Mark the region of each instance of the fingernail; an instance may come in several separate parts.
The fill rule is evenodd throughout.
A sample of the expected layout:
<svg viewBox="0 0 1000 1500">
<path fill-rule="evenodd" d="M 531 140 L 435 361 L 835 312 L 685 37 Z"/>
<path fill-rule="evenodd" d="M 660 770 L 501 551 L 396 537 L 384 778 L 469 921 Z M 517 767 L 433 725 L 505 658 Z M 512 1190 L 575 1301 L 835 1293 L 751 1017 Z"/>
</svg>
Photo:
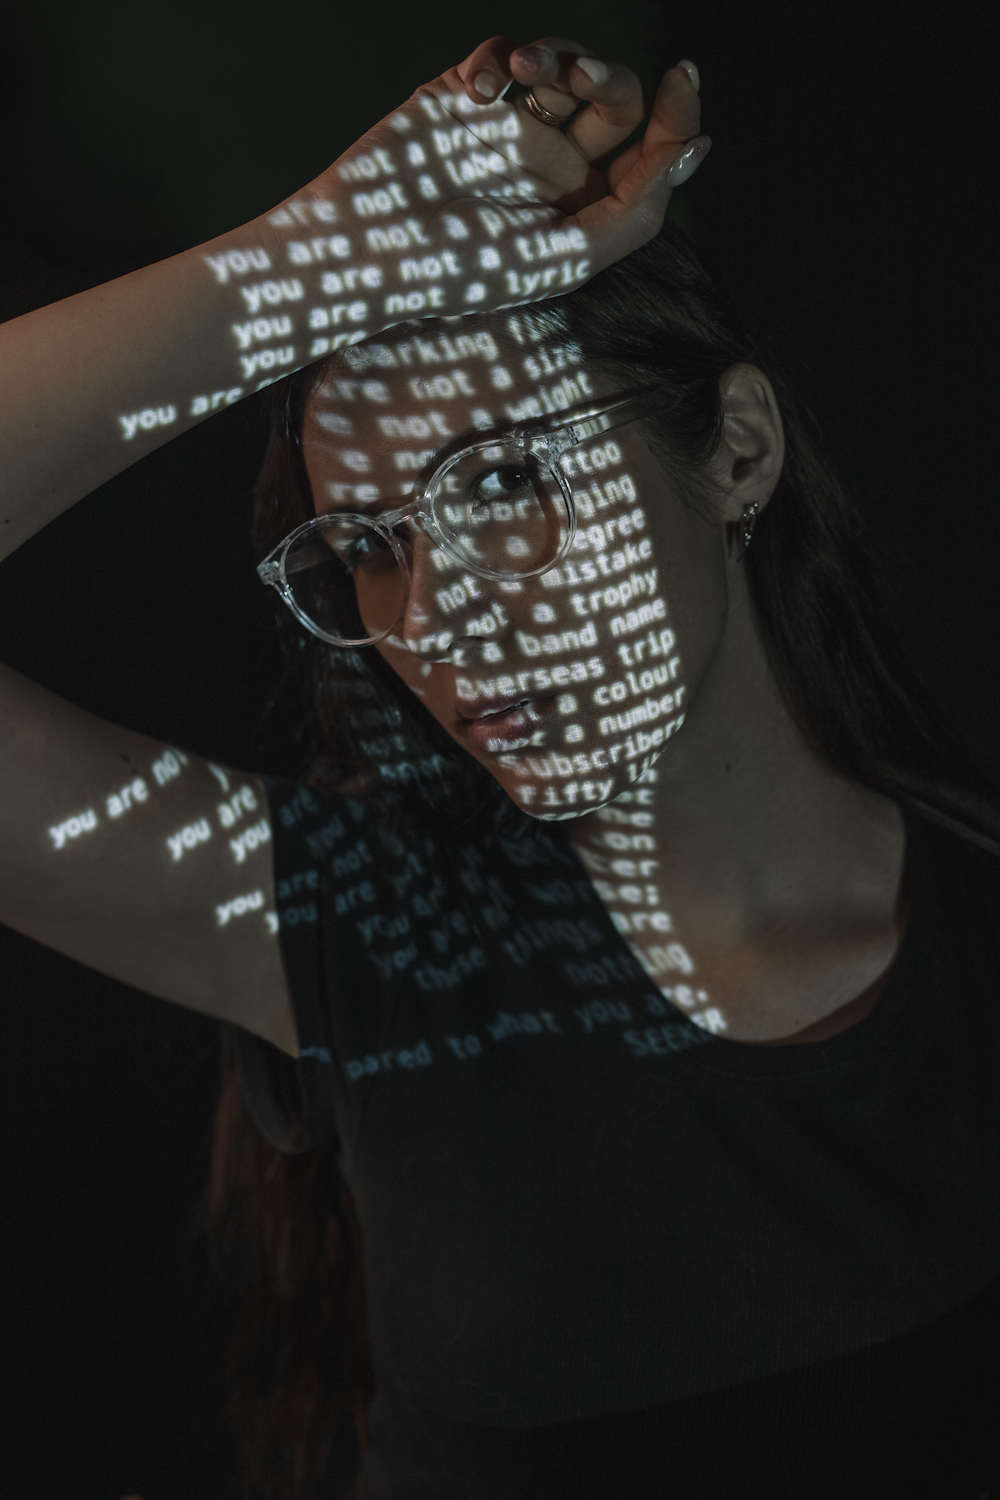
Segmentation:
<svg viewBox="0 0 1000 1500">
<path fill-rule="evenodd" d="M 605 63 L 595 58 L 587 57 L 578 57 L 575 64 L 589 77 L 594 84 L 599 85 L 606 83 L 610 75 L 610 70 Z"/>
<path fill-rule="evenodd" d="M 710 137 L 697 137 L 690 142 L 684 152 L 673 164 L 667 173 L 667 182 L 673 188 L 691 177 L 710 150 L 712 143 Z"/>
<path fill-rule="evenodd" d="M 487 72 L 482 72 L 474 78 L 474 88 L 483 96 L 491 99 L 495 97 L 497 92 L 497 86 L 493 75 Z"/>
<path fill-rule="evenodd" d="M 515 55 L 520 65 L 524 68 L 531 71 L 540 71 L 551 66 L 555 60 L 555 55 L 548 47 L 529 45 L 518 50 Z"/>
<path fill-rule="evenodd" d="M 693 88 L 697 94 L 700 90 L 700 75 L 697 67 L 691 60 L 683 59 L 678 62 L 676 66 L 682 69 L 688 74 Z"/>
</svg>

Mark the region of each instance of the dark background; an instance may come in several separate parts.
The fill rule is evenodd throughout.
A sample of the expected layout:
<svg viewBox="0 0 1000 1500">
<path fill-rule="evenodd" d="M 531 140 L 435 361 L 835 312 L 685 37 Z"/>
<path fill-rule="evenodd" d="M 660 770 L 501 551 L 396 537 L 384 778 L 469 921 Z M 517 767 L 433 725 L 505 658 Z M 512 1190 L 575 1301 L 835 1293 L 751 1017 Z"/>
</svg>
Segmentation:
<svg viewBox="0 0 1000 1500">
<path fill-rule="evenodd" d="M 417 86 L 497 32 L 522 42 L 561 32 L 636 67 L 651 83 L 681 56 L 702 69 L 703 128 L 715 141 L 708 161 L 671 207 L 744 308 L 791 361 L 840 471 L 876 531 L 895 543 L 899 564 L 886 585 L 918 665 L 959 726 L 991 761 L 1000 747 L 995 433 L 994 278 L 996 39 L 978 5 L 920 11 L 884 0 L 862 7 L 733 3 L 622 4 L 622 0 L 346 5 L 339 1 L 35 0 L 6 9 L 0 85 L 0 318 L 9 318 L 215 236 L 263 212 L 308 181 Z M 218 1344 L 197 1228 L 219 1072 L 215 1023 L 130 990 L 1 928 L 4 1202 L 9 1254 L 0 1345 L 4 1382 L 1 1486 L 22 1499 L 228 1500 L 235 1494 L 218 1399 Z M 139 462 L 33 539 L 0 569 L 0 659 L 100 715 L 247 769 L 295 771 L 296 752 L 279 689 L 280 664 L 247 538 L 250 492 L 266 439 L 258 398 L 250 398 Z"/>
</svg>

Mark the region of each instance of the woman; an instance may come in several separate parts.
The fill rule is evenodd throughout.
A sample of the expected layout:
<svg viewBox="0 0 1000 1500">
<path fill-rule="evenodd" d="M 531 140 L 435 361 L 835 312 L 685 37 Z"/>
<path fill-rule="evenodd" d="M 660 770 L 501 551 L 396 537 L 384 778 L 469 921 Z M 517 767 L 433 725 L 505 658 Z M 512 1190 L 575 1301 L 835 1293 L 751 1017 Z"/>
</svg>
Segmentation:
<svg viewBox="0 0 1000 1500">
<path fill-rule="evenodd" d="M 282 596 L 314 695 L 315 762 L 302 782 L 244 775 L 96 720 L 7 672 L 5 922 L 81 960 L 227 1023 L 228 1069 L 217 1129 L 213 1190 L 219 1245 L 242 1264 L 243 1290 L 278 1303 L 259 1346 L 233 1346 L 248 1447 L 263 1493 L 313 1494 L 345 1410 L 363 1451 L 357 1493 L 374 1496 L 879 1495 L 914 1491 L 979 1497 L 991 1479 L 998 1239 L 995 971 L 996 790 L 921 701 L 865 587 L 846 503 L 778 372 L 664 216 L 670 186 L 704 154 L 693 65 L 666 73 L 643 140 L 598 172 L 644 113 L 637 81 L 560 38 L 524 50 L 495 38 L 388 118 L 303 192 L 235 235 L 7 325 L 10 549 L 130 459 L 250 390 L 273 383 L 274 432 L 256 503 L 261 578 Z M 43 451 L 30 419 L 55 364 L 85 373 Z M 964 1426 L 934 1431 L 942 1369 L 965 1369 Z M 243 1129 L 242 1088 L 259 1133 Z"/>
</svg>

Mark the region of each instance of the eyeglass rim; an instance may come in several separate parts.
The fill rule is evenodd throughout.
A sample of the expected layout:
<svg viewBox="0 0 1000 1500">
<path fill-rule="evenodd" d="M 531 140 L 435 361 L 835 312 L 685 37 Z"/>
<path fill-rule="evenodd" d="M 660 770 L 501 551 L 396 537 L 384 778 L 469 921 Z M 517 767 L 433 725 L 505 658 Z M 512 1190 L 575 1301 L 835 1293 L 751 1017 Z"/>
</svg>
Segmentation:
<svg viewBox="0 0 1000 1500">
<path fill-rule="evenodd" d="M 572 547 L 577 528 L 576 502 L 560 459 L 567 450 L 592 437 L 642 418 L 646 413 L 668 404 L 667 385 L 662 383 L 605 404 L 611 397 L 595 398 L 573 416 L 547 424 L 535 418 L 482 438 L 445 458 L 403 507 L 374 516 L 353 512 L 336 512 L 336 520 L 355 520 L 371 527 L 388 542 L 405 580 L 403 614 L 408 599 L 411 575 L 400 543 L 391 528 L 404 520 L 418 520 L 433 540 L 454 561 L 483 578 L 498 581 L 520 581 L 545 574 L 560 563 Z M 442 476 L 469 454 L 486 448 L 505 445 L 518 447 L 551 465 L 563 495 L 569 519 L 567 536 L 553 559 L 540 568 L 516 574 L 483 569 L 461 556 L 445 537 L 433 513 L 433 493 L 430 512 L 422 508 L 424 499 Z M 336 638 L 320 630 L 297 606 L 284 573 L 284 560 L 294 540 L 335 517 L 325 514 L 308 518 L 279 542 L 255 569 L 263 583 L 274 587 L 291 612 L 307 630 L 328 643 L 344 647 L 373 645 L 390 635 L 401 617 L 379 635 L 356 640 Z M 560 439 L 552 444 L 545 439 Z"/>
<path fill-rule="evenodd" d="M 273 586 L 299 622 L 315 635 L 331 644 L 347 647 L 373 645 L 386 638 L 399 622 L 401 615 L 381 634 L 354 640 L 332 636 L 318 628 L 298 607 L 284 571 L 284 562 L 290 548 L 297 539 L 314 530 L 321 530 L 325 524 L 353 521 L 369 527 L 388 543 L 404 580 L 403 614 L 408 600 L 411 575 L 402 546 L 392 527 L 404 520 L 418 521 L 437 546 L 459 566 L 485 579 L 500 582 L 518 582 L 547 573 L 567 556 L 572 547 L 577 527 L 576 509 L 571 487 L 558 457 L 535 453 L 527 444 L 508 444 L 545 461 L 552 470 L 561 490 L 568 520 L 566 534 L 555 556 L 539 568 L 519 572 L 484 569 L 460 553 L 456 545 L 447 538 L 433 512 L 433 497 L 430 511 L 422 508 L 426 489 L 405 506 L 376 516 L 344 511 L 312 517 L 293 530 L 275 550 L 280 556 L 275 558 L 272 552 L 256 569 L 263 582 Z M 434 478 L 474 451 L 500 445 L 497 438 L 471 445 L 453 455 L 435 471 Z"/>
<path fill-rule="evenodd" d="M 294 616 L 311 633 L 329 644 L 346 648 L 374 645 L 388 637 L 396 627 L 405 610 L 409 595 L 410 573 L 399 539 L 391 532 L 383 533 L 379 527 L 374 527 L 388 542 L 405 581 L 402 611 L 388 628 L 378 635 L 357 639 L 334 637 L 321 629 L 299 608 L 283 571 L 283 559 L 280 577 L 273 577 L 265 581 L 271 583 Z M 289 543 L 315 523 L 323 521 L 324 517 L 315 517 L 299 527 L 285 540 Z M 352 519 L 361 520 L 370 525 L 373 518 L 353 515 Z M 338 513 L 337 519 L 345 518 L 343 513 Z"/>
</svg>

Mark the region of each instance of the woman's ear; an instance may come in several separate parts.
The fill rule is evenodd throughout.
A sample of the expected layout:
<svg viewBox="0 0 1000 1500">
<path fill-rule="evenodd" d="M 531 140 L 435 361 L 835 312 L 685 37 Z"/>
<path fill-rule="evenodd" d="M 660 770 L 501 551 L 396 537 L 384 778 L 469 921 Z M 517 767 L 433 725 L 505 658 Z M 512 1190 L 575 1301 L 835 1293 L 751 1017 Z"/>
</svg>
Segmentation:
<svg viewBox="0 0 1000 1500">
<path fill-rule="evenodd" d="M 783 428 L 776 398 L 767 376 L 753 364 L 739 363 L 728 368 L 719 379 L 724 411 L 723 445 L 710 466 L 723 494 L 722 519 L 726 525 L 739 522 L 747 505 L 756 504 L 758 512 L 766 505 L 777 484 L 783 466 L 785 449 Z"/>
</svg>

